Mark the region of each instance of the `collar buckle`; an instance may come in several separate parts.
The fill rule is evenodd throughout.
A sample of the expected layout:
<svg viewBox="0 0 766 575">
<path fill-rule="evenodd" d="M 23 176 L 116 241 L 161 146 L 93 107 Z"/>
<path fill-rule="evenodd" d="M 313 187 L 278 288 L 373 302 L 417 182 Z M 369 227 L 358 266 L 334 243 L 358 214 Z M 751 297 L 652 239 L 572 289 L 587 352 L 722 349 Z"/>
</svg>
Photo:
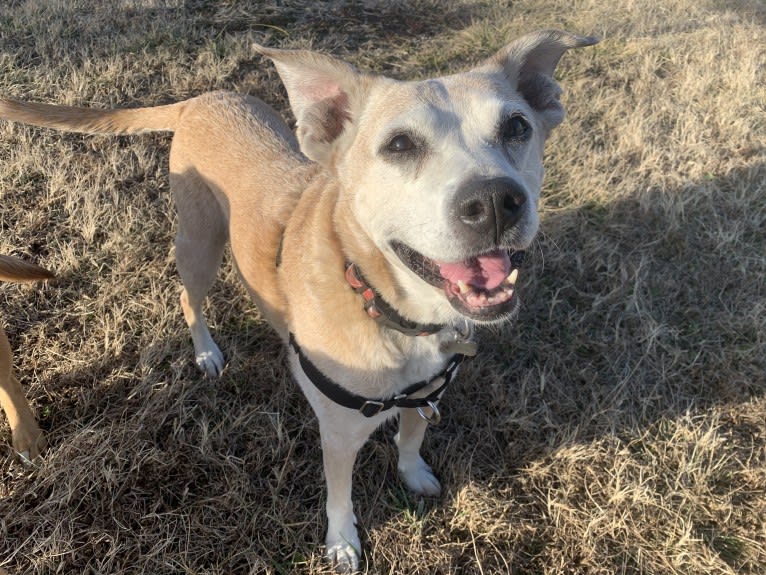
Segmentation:
<svg viewBox="0 0 766 575">
<path fill-rule="evenodd" d="M 371 400 L 366 400 L 362 406 L 357 410 L 366 417 L 373 417 L 385 410 L 385 403 L 381 401 Z"/>
</svg>

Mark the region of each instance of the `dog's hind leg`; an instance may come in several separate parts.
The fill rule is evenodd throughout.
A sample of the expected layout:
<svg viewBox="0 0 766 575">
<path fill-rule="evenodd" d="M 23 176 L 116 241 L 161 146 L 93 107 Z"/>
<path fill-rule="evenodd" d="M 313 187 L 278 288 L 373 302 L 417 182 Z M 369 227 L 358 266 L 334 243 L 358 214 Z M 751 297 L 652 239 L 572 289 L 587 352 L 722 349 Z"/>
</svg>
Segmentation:
<svg viewBox="0 0 766 575">
<path fill-rule="evenodd" d="M 195 176 L 187 174 L 171 174 L 171 186 L 175 195 L 179 218 L 179 227 L 175 242 L 175 252 L 177 268 L 183 284 L 181 299 L 182 310 L 193 340 L 196 365 L 210 377 L 220 376 L 224 366 L 223 355 L 210 334 L 202 309 L 207 293 L 215 280 L 221 263 L 227 235 L 225 218 L 220 206 L 208 187 Z"/>
<path fill-rule="evenodd" d="M 400 409 L 399 430 L 394 439 L 399 451 L 398 471 L 409 489 L 418 494 L 430 496 L 439 496 L 441 487 L 431 468 L 423 459 L 420 454 L 420 449 L 428 423 L 419 415 L 415 409 Z"/>
<path fill-rule="evenodd" d="M 4 331 L 0 327 L 0 403 L 8 418 L 12 433 L 12 443 L 15 450 L 23 459 L 30 460 L 36 458 L 45 447 L 45 438 L 37 423 L 21 388 L 20 384 L 12 371 L 10 346 Z"/>
</svg>

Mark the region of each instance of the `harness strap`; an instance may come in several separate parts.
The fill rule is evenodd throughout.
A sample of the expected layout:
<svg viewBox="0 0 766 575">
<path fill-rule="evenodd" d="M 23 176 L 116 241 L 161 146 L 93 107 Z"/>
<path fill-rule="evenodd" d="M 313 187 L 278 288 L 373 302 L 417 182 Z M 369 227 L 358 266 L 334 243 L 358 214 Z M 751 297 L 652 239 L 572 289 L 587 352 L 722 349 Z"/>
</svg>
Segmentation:
<svg viewBox="0 0 766 575">
<path fill-rule="evenodd" d="M 299 346 L 292 332 L 289 332 L 289 343 L 298 356 L 300 365 L 304 373 L 317 389 L 334 402 L 346 408 L 356 410 L 366 417 L 372 417 L 393 407 L 408 408 L 419 408 L 432 407 L 452 380 L 457 367 L 465 360 L 466 356 L 459 353 L 453 355 L 444 370 L 429 380 L 420 381 L 409 386 L 400 393 L 391 398 L 385 399 L 370 399 L 353 393 L 331 380 L 312 363 Z M 426 396 L 417 398 L 409 397 L 440 378 L 444 378 L 443 383 Z"/>
</svg>

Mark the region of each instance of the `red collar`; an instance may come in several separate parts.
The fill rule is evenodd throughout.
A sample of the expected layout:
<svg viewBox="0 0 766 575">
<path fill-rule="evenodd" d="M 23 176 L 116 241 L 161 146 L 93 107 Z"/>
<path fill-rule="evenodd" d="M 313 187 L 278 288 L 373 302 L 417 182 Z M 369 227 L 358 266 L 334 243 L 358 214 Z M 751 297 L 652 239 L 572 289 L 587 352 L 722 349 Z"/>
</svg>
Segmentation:
<svg viewBox="0 0 766 575">
<path fill-rule="evenodd" d="M 394 329 L 406 335 L 413 336 L 423 336 L 432 335 L 442 330 L 444 326 L 435 324 L 421 324 L 405 319 L 388 304 L 365 280 L 355 263 L 346 263 L 345 278 L 349 285 L 362 296 L 366 313 L 380 325 Z"/>
</svg>

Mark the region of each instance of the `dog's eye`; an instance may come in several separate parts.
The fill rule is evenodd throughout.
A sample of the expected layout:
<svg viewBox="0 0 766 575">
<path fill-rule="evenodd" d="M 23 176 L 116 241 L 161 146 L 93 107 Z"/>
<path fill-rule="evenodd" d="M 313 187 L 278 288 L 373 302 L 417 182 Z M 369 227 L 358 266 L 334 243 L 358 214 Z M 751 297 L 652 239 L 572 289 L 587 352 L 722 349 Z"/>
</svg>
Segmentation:
<svg viewBox="0 0 766 575">
<path fill-rule="evenodd" d="M 396 154 L 411 152 L 415 150 L 417 146 L 411 137 L 406 134 L 400 134 L 393 137 L 386 146 L 386 151 Z"/>
<path fill-rule="evenodd" d="M 522 115 L 513 115 L 505 120 L 501 126 L 500 131 L 500 137 L 503 142 L 508 142 L 512 143 L 517 142 L 522 142 L 528 140 L 532 133 L 532 128 L 528 121 Z"/>
</svg>

